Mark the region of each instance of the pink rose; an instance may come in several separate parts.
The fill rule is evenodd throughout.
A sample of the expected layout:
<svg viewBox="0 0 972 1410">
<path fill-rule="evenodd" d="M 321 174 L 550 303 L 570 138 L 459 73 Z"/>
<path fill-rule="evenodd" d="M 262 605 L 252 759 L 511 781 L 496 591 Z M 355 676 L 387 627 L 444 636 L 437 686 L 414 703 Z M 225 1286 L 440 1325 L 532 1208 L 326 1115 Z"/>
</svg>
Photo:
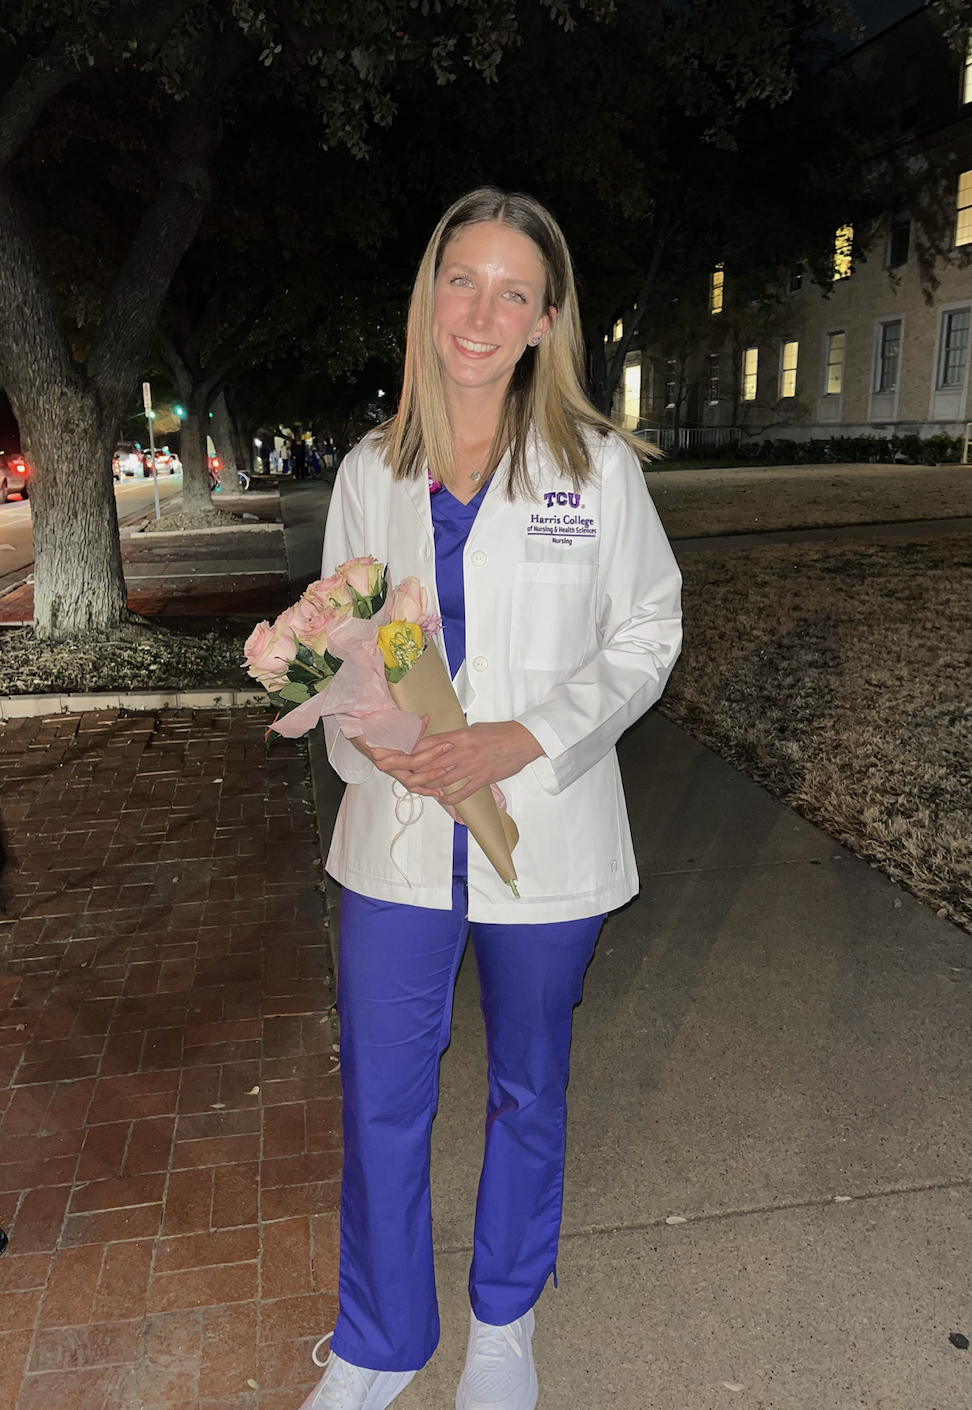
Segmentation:
<svg viewBox="0 0 972 1410">
<path fill-rule="evenodd" d="M 420 624 L 423 618 L 427 617 L 429 611 L 428 600 L 428 590 L 416 577 L 407 577 L 396 586 L 391 595 L 391 621 L 405 621 Z"/>
<path fill-rule="evenodd" d="M 372 599 L 380 588 L 384 574 L 384 565 L 378 562 L 371 556 L 349 560 L 338 567 L 337 573 L 353 590 L 366 599 Z"/>
<path fill-rule="evenodd" d="M 347 583 L 339 571 L 327 579 L 310 584 L 303 595 L 305 599 L 316 603 L 323 608 L 332 608 L 340 615 L 348 615 L 353 607 L 353 601 Z"/>
<path fill-rule="evenodd" d="M 327 633 L 335 621 L 349 615 L 350 607 L 339 611 L 305 594 L 291 610 L 293 614 L 292 624 L 300 642 L 321 656 L 327 648 Z"/>
<path fill-rule="evenodd" d="M 259 623 L 246 641 L 244 649 L 247 672 L 267 689 L 273 691 L 278 689 L 287 681 L 287 669 L 296 656 L 296 647 L 292 634 L 281 629 L 281 623 L 280 619 L 272 626 L 266 621 Z"/>
</svg>

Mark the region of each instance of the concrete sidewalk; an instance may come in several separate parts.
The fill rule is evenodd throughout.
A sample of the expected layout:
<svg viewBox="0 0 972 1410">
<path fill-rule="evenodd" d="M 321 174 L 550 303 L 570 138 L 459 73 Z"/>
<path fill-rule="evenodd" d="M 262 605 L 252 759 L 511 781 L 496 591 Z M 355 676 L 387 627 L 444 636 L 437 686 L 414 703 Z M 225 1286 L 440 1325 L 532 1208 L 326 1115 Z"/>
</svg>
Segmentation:
<svg viewBox="0 0 972 1410">
<path fill-rule="evenodd" d="M 972 1065 L 968 1018 L 972 957 L 971 938 L 936 916 L 655 713 L 624 740 L 621 755 L 642 880 L 640 898 L 606 922 L 575 1024 L 569 1148 L 558 1292 L 549 1286 L 538 1308 L 537 1350 L 542 1407 L 581 1410 L 612 1406 L 697 1410 L 736 1405 L 778 1410 L 966 1410 L 972 1402 L 972 1355 L 949 1344 L 950 1332 L 972 1333 L 972 1168 L 967 1111 Z M 460 976 L 434 1140 L 433 1194 L 443 1332 L 439 1353 L 395 1404 L 403 1410 L 452 1408 L 467 1332 L 466 1280 L 485 1097 L 485 1060 L 474 967 L 468 952 Z"/>
</svg>

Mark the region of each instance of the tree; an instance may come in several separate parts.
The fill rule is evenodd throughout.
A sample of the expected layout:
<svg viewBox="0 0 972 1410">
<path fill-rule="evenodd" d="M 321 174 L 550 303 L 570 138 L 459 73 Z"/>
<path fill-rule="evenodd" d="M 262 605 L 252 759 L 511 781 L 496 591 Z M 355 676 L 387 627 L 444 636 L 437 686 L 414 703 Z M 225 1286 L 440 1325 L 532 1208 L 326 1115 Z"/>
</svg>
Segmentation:
<svg viewBox="0 0 972 1410">
<path fill-rule="evenodd" d="M 441 82 L 454 76 L 458 61 L 490 73 L 512 37 L 516 21 L 512 0 L 450 0 L 417 9 L 406 0 L 292 0 L 266 13 L 244 0 L 95 0 L 11 0 L 0 19 L 0 319 L 0 380 L 9 394 L 33 468 L 36 629 L 41 636 L 54 636 L 112 627 L 125 617 L 126 599 L 109 467 L 117 427 L 147 351 L 174 273 L 196 234 L 210 197 L 209 163 L 221 140 L 225 113 L 246 99 L 246 85 L 261 82 L 299 96 L 318 121 L 324 140 L 362 152 L 370 123 L 391 121 L 388 81 L 400 64 L 427 65 Z M 45 222 L 44 187 L 54 165 L 85 170 L 98 146 L 129 174 L 100 181 L 112 233 L 92 252 L 102 278 L 94 288 L 80 288 L 71 270 L 71 252 L 58 219 Z M 72 306 L 84 305 L 82 328 L 67 331 Z M 91 125 L 71 121 L 80 106 Z"/>
</svg>

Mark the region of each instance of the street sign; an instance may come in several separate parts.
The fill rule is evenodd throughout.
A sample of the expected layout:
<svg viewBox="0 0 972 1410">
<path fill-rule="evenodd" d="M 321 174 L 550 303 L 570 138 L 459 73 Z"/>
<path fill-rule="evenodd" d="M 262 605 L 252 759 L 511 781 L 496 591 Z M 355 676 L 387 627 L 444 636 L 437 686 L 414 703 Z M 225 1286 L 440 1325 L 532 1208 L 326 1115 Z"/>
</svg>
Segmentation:
<svg viewBox="0 0 972 1410">
<path fill-rule="evenodd" d="M 146 413 L 151 412 L 153 404 L 152 399 L 151 384 L 147 381 L 142 384 L 143 407 Z"/>
</svg>

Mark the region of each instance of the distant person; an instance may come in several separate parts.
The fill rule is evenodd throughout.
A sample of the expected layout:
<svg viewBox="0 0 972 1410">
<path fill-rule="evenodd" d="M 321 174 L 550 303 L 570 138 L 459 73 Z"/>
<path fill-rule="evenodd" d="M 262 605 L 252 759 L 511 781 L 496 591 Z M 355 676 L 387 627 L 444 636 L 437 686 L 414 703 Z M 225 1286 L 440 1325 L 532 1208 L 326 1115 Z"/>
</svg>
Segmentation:
<svg viewBox="0 0 972 1410">
<path fill-rule="evenodd" d="M 321 461 L 319 453 L 315 446 L 311 445 L 309 453 L 308 467 L 309 475 L 316 479 L 321 479 Z"/>
<path fill-rule="evenodd" d="M 291 465 L 291 451 L 292 449 L 290 440 L 285 440 L 281 448 L 280 457 L 281 474 L 286 475 L 290 473 Z"/>
<path fill-rule="evenodd" d="M 259 456 L 263 472 L 268 475 L 271 471 L 271 460 L 272 448 L 269 442 L 264 439 L 261 443 L 259 449 Z"/>
<path fill-rule="evenodd" d="M 295 479 L 304 480 L 307 460 L 307 449 L 306 442 L 300 438 L 293 446 L 291 456 L 291 468 Z"/>
<path fill-rule="evenodd" d="M 335 465 L 336 452 L 334 443 L 330 436 L 327 436 L 323 445 L 323 452 L 324 464 L 328 469 L 333 469 Z"/>
</svg>

